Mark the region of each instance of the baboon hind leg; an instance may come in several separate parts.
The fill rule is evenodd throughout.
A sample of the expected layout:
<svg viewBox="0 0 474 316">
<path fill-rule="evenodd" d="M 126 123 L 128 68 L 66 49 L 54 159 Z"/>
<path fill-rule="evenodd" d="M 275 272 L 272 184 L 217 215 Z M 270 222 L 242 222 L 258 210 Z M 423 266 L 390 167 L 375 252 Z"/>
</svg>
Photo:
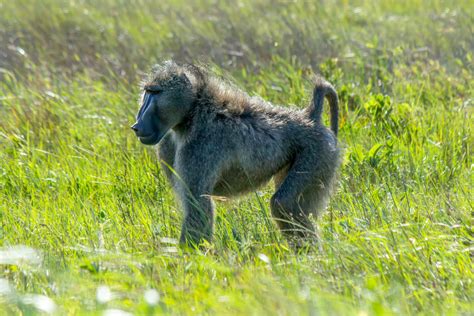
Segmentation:
<svg viewBox="0 0 474 316">
<path fill-rule="evenodd" d="M 271 200 L 271 206 L 272 214 L 284 235 L 291 239 L 295 237 L 300 238 L 316 239 L 316 233 L 313 225 L 310 219 L 310 214 L 316 214 L 324 204 L 327 190 L 326 177 L 321 160 L 315 160 L 313 157 L 301 154 L 290 168 L 285 178 L 281 181 L 276 181 L 276 184 L 281 183 Z"/>
<path fill-rule="evenodd" d="M 275 189 L 276 191 L 279 188 L 287 176 L 290 168 L 290 165 L 287 165 L 275 174 L 273 178 Z"/>
</svg>

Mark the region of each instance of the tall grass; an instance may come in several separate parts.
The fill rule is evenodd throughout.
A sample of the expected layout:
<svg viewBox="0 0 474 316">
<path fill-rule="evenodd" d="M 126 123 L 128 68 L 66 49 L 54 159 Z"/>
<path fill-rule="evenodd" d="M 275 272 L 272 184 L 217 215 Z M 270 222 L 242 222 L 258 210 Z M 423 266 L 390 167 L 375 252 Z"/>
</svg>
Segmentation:
<svg viewBox="0 0 474 316">
<path fill-rule="evenodd" d="M 120 310 L 136 314 L 326 314 L 330 315 L 469 314 L 473 309 L 472 174 L 473 30 L 472 1 L 332 1 L 300 2 L 242 1 L 230 3 L 208 1 L 159 3 L 151 1 L 0 1 L 0 314 L 34 314 L 40 311 L 61 314 L 98 314 Z M 279 104 L 302 108 L 307 104 L 312 86 L 308 79 L 312 68 L 336 85 L 341 101 L 341 140 L 345 154 L 338 188 L 325 215 L 317 221 L 321 236 L 320 249 L 294 254 L 271 221 L 268 207 L 272 186 L 233 202 L 218 203 L 215 240 L 207 252 L 184 253 L 174 244 L 179 233 L 181 212 L 162 173 L 153 150 L 141 145 L 128 129 L 137 110 L 138 82 L 151 65 L 166 58 L 209 63 L 247 91 Z"/>
</svg>

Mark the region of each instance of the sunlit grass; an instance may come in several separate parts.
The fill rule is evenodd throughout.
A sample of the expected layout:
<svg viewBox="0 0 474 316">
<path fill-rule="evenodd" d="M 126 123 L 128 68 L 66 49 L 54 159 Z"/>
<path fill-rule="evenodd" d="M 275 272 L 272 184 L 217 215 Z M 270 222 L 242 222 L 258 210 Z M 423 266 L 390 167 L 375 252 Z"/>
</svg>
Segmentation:
<svg viewBox="0 0 474 316">
<path fill-rule="evenodd" d="M 120 311 L 135 314 L 321 314 L 325 315 L 468 314 L 473 310 L 472 151 L 473 104 L 472 23 L 469 1 L 450 1 L 350 2 L 278 4 L 263 1 L 213 5 L 207 1 L 165 3 L 106 1 L 99 3 L 50 0 L 38 2 L 0 2 L 0 53 L 0 314 L 33 314 L 39 312 L 65 314 L 105 314 Z M 182 214 L 160 169 L 153 150 L 140 144 L 129 129 L 137 109 L 138 81 L 152 63 L 170 57 L 186 60 L 205 60 L 251 94 L 257 94 L 275 103 L 296 107 L 306 107 L 311 94 L 311 67 L 336 85 L 341 100 L 340 137 L 344 155 L 339 184 L 326 213 L 317 222 L 321 237 L 320 246 L 302 254 L 292 251 L 271 220 L 268 205 L 273 189 L 271 185 L 238 201 L 218 203 L 215 240 L 206 252 L 182 252 L 176 245 Z"/>
</svg>

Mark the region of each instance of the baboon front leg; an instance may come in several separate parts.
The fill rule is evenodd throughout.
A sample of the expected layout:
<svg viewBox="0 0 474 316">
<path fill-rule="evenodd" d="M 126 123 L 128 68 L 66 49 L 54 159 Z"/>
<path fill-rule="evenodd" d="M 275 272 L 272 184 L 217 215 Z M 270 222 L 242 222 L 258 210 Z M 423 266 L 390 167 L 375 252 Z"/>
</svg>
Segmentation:
<svg viewBox="0 0 474 316">
<path fill-rule="evenodd" d="M 214 216 L 214 205 L 210 196 L 203 194 L 199 195 L 188 192 L 185 197 L 184 206 L 184 217 L 180 239 L 180 243 L 183 244 L 199 245 L 204 240 L 211 241 L 213 236 Z"/>
<path fill-rule="evenodd" d="M 164 172 L 167 178 L 171 185 L 174 185 L 174 176 L 173 172 L 171 168 L 174 168 L 174 165 L 176 153 L 176 146 L 172 138 L 171 132 L 164 137 L 160 143 L 158 150 L 158 154 L 160 161 L 161 168 Z"/>
<path fill-rule="evenodd" d="M 176 178 L 178 192 L 184 208 L 184 217 L 180 241 L 183 244 L 191 244 L 197 246 L 204 240 L 211 241 L 213 236 L 214 214 L 214 205 L 211 196 L 217 177 L 216 164 L 207 166 L 205 162 L 210 160 L 205 158 L 208 157 L 205 151 L 201 150 L 202 155 L 196 155 L 191 152 L 183 151 L 178 156 L 177 165 L 179 177 Z"/>
</svg>

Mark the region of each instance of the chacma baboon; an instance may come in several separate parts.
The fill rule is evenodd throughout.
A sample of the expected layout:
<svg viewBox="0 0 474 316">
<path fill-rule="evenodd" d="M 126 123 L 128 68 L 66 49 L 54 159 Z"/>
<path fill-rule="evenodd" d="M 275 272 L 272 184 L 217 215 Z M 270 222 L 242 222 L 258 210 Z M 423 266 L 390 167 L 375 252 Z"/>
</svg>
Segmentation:
<svg viewBox="0 0 474 316">
<path fill-rule="evenodd" d="M 333 87 L 321 78 L 317 79 L 311 104 L 307 109 L 299 110 L 275 106 L 257 97 L 252 97 L 211 74 L 202 67 L 178 64 L 172 61 L 168 61 L 156 67 L 144 84 L 137 120 L 132 128 L 142 143 L 148 145 L 159 144 L 158 153 L 162 165 L 184 208 L 184 216 L 180 243 L 197 244 L 204 240 L 211 241 L 213 233 L 214 208 L 212 196 L 236 196 L 256 189 L 266 183 L 273 177 L 276 185 L 276 191 L 271 200 L 272 214 L 283 233 L 289 237 L 309 237 L 315 235 L 309 214 L 317 216 L 324 207 L 339 163 L 339 151 L 336 138 L 338 129 L 338 97 Z M 331 130 L 322 124 L 321 117 L 325 96 L 329 101 L 331 117 Z"/>
</svg>

